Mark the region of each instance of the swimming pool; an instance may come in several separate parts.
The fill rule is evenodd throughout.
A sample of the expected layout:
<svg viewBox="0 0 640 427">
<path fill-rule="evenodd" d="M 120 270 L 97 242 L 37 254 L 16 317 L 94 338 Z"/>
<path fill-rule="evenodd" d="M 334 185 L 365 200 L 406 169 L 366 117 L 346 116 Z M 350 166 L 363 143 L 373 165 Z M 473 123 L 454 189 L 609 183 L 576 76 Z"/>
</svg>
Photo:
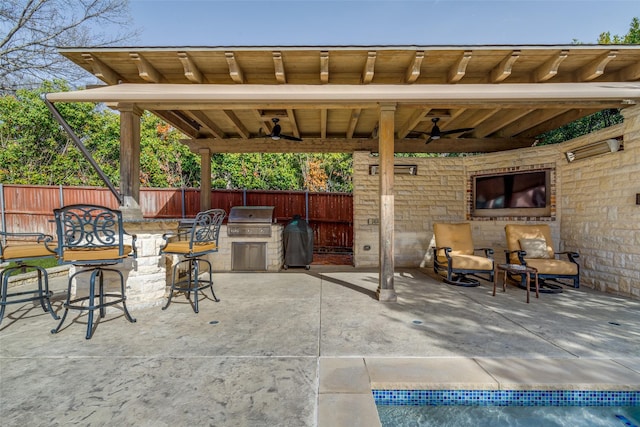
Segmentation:
<svg viewBox="0 0 640 427">
<path fill-rule="evenodd" d="M 424 426 L 538 426 L 615 426 L 640 427 L 640 391 L 544 390 L 373 390 L 373 395 L 383 427 Z"/>
</svg>

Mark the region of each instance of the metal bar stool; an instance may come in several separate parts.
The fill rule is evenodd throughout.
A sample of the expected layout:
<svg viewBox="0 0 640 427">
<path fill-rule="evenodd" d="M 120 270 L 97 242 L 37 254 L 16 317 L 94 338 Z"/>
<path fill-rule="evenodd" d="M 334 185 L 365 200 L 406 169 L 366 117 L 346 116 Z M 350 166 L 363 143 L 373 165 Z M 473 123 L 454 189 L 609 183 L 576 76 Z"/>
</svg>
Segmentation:
<svg viewBox="0 0 640 427">
<path fill-rule="evenodd" d="M 167 304 L 161 308 L 165 310 L 170 304 L 175 292 L 185 292 L 189 300 L 192 291 L 193 293 L 192 307 L 195 313 L 199 313 L 198 300 L 198 292 L 210 287 L 214 302 L 219 301 L 213 289 L 212 268 L 211 262 L 207 260 L 204 256 L 218 251 L 218 239 L 222 222 L 227 214 L 223 209 L 212 209 L 198 213 L 190 229 L 176 232 L 165 233 L 163 237 L 167 243 L 160 249 L 160 255 L 176 255 L 183 258 L 173 266 L 171 285 Z M 179 268 L 183 263 L 187 263 L 187 276 L 185 280 L 179 280 Z M 200 279 L 201 263 L 205 263 L 208 268 L 208 279 Z"/>
<path fill-rule="evenodd" d="M 56 250 L 60 264 L 72 264 L 78 270 L 69 276 L 66 302 L 64 304 L 65 311 L 57 327 L 50 332 L 58 333 L 64 322 L 69 310 L 88 311 L 86 339 L 90 339 L 94 331 L 94 311 L 98 310 L 101 318 L 106 316 L 106 307 L 121 303 L 126 319 L 132 323 L 136 321 L 130 314 L 126 306 L 125 283 L 122 271 L 113 267 L 131 256 L 135 258 L 137 254 L 135 246 L 137 236 L 127 233 L 124 229 L 121 211 L 97 205 L 75 204 L 54 210 L 58 240 Z M 72 283 L 75 278 L 85 274 L 89 274 L 89 284 L 88 295 L 72 297 Z M 115 274 L 119 282 L 120 292 L 105 292 L 105 273 Z M 125 244 L 125 234 L 128 240 L 131 244 Z"/>
<path fill-rule="evenodd" d="M 43 310 L 50 313 L 55 320 L 60 319 L 52 308 L 50 298 L 52 294 L 48 286 L 48 275 L 45 268 L 32 264 L 33 260 L 55 257 L 55 253 L 49 250 L 45 245 L 45 241 L 52 241 L 53 237 L 40 233 L 18 233 L 0 232 L 0 263 L 13 262 L 17 264 L 0 271 L 1 290 L 0 295 L 0 324 L 4 316 L 6 305 L 38 300 Z M 8 286 L 9 278 L 15 273 L 26 271 L 27 267 L 37 270 L 37 289 L 8 293 Z M 12 238 L 11 243 L 7 243 L 7 238 Z M 21 297 L 16 300 L 12 297 Z"/>
</svg>

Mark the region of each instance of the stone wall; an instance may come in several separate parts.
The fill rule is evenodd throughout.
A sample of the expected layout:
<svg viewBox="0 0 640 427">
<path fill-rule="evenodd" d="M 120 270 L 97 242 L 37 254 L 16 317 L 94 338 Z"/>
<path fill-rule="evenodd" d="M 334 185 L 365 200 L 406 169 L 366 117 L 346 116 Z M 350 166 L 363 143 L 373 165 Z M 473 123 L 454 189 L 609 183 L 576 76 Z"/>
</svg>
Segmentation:
<svg viewBox="0 0 640 427">
<path fill-rule="evenodd" d="M 432 267 L 432 261 L 429 249 L 433 244 L 433 222 L 471 222 L 475 247 L 494 247 L 496 260 L 503 261 L 506 247 L 504 226 L 509 223 L 534 223 L 543 221 L 551 226 L 556 251 L 572 250 L 580 253 L 581 286 L 629 296 L 640 297 L 640 206 L 636 205 L 636 194 L 640 193 L 640 106 L 624 110 L 625 123 L 560 144 L 466 157 L 396 158 L 395 164 L 417 164 L 417 175 L 395 175 L 394 186 L 395 206 L 394 237 L 395 267 Z M 470 211 L 470 180 L 472 175 L 483 172 L 533 169 L 546 168 L 553 170 L 552 216 L 544 218 L 472 218 Z M 379 175 L 369 175 L 369 165 L 379 164 L 378 158 L 367 152 L 355 152 L 354 157 L 354 264 L 358 267 L 374 267 L 379 265 L 378 200 Z M 568 163 L 564 153 L 573 148 L 617 136 L 624 132 L 624 150 Z"/>
</svg>

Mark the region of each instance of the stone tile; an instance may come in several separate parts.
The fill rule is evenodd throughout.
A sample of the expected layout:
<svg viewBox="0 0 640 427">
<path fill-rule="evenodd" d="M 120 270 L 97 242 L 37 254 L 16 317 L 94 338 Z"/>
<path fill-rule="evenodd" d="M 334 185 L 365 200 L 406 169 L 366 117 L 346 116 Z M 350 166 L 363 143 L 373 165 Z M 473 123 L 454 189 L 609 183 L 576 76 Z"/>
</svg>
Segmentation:
<svg viewBox="0 0 640 427">
<path fill-rule="evenodd" d="M 372 389 L 440 389 L 445 390 L 452 389 L 472 389 L 489 390 L 498 389 L 498 383 L 477 364 L 474 360 L 466 358 L 372 358 L 366 357 L 365 362 L 369 373 Z"/>
<path fill-rule="evenodd" d="M 363 358 L 329 358 L 321 357 L 319 363 L 320 386 L 319 393 L 370 393 L 372 389 L 370 385 L 368 373 Z"/>
<path fill-rule="evenodd" d="M 320 394 L 319 399 L 317 427 L 380 427 L 381 425 L 373 397 L 372 393 L 364 394 L 345 394 L 338 393 L 334 394 Z"/>
<path fill-rule="evenodd" d="M 496 358 L 492 359 L 477 359 L 478 364 L 499 382 L 500 389 L 538 389 L 561 390 L 640 390 L 640 374 L 629 369 L 609 359 L 563 359 L 541 358 L 522 359 L 504 358 Z"/>
</svg>

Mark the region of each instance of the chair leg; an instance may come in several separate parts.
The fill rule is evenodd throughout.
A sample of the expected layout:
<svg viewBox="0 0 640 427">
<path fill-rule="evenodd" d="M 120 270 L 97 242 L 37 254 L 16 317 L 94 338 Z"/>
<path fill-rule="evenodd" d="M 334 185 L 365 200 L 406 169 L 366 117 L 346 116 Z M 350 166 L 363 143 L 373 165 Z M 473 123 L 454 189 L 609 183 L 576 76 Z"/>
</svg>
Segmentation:
<svg viewBox="0 0 640 427">
<path fill-rule="evenodd" d="M 6 305 L 38 300 L 44 312 L 49 312 L 55 321 L 59 318 L 53 309 L 50 302 L 51 293 L 48 287 L 48 275 L 45 269 L 41 267 L 25 265 L 21 265 L 18 267 L 12 267 L 0 272 L 0 281 L 2 282 L 0 296 L 0 324 L 2 321 L 5 313 Z M 12 293 L 8 293 L 8 284 L 10 277 L 13 272 L 24 268 L 25 267 L 35 268 L 38 275 L 38 290 L 16 292 Z M 24 296 L 22 295 L 30 295 L 29 297 L 7 301 L 8 297 Z"/>
</svg>

